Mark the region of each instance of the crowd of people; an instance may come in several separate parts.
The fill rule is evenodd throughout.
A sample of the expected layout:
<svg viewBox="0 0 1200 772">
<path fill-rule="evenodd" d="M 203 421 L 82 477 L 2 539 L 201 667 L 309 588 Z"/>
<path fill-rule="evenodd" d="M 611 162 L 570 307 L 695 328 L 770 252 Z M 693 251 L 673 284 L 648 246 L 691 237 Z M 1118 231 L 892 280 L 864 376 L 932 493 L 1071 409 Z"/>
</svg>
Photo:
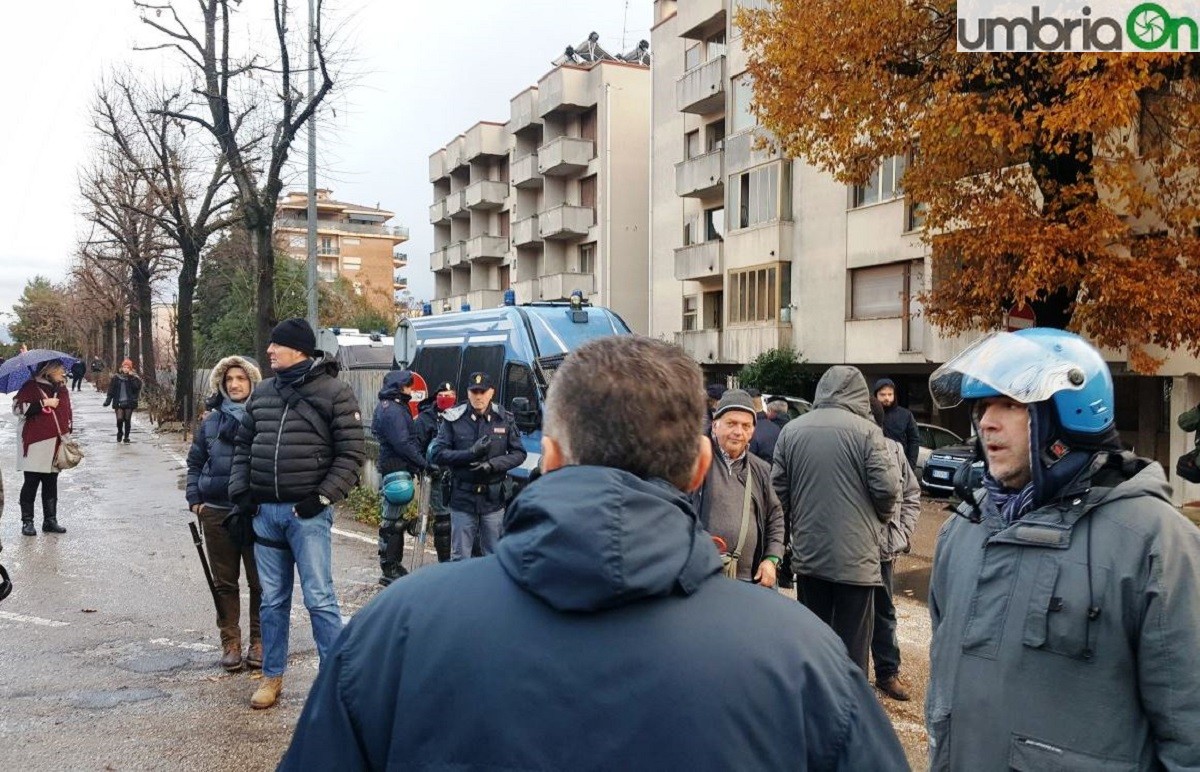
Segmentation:
<svg viewBox="0 0 1200 772">
<path fill-rule="evenodd" d="M 894 561 L 908 550 L 920 511 L 913 414 L 898 405 L 893 381 L 867 382 L 857 367 L 831 366 L 818 381 L 812 410 L 788 421 L 787 403 L 747 390 L 703 386 L 698 365 L 673 345 L 631 335 L 585 343 L 560 364 L 545 403 L 541 461 L 532 481 L 515 497 L 508 472 L 527 460 L 513 417 L 498 405 L 489 373 L 471 373 L 465 402 L 444 382 L 413 411 L 415 373 L 402 369 L 386 376 L 370 428 L 380 444 L 379 471 L 428 480 L 435 547 L 442 564 L 405 576 L 403 505 L 384 500 L 379 536 L 382 593 L 344 626 L 332 584 L 330 507 L 350 494 L 365 456 L 364 422 L 352 390 L 320 355 L 312 328 L 296 318 L 276 326 L 268 350 L 273 377 L 264 379 L 251 361 L 229 356 L 212 371 L 210 402 L 188 458 L 187 502 L 204 527 L 226 669 L 263 668 L 251 706 L 274 706 L 284 685 L 293 576 L 298 573 L 321 665 L 281 768 L 506 767 L 907 769 L 905 755 L 874 691 L 900 701 L 912 698 L 900 661 L 892 586 Z M 1036 328 L 986 336 L 932 374 L 929 391 L 940 408 L 968 405 L 986 475 L 938 532 L 929 600 L 933 634 L 925 711 L 932 769 L 1200 769 L 1200 673 L 1191 662 L 1200 647 L 1200 532 L 1175 509 L 1162 466 L 1124 450 L 1117 434 L 1112 374 L 1096 349 L 1069 332 Z M 54 473 L 43 471 L 47 450 L 71 420 L 65 369 L 50 363 L 16 397 L 24 428 L 22 520 L 42 485 L 45 531 L 56 531 Z M 249 645 L 242 635 L 238 584 L 243 570 L 250 588 Z M 109 405 L 137 399 L 129 384 L 109 390 Z M 654 400 L 629 399 L 648 382 L 659 391 Z M 798 604 L 772 589 L 794 581 Z"/>
</svg>

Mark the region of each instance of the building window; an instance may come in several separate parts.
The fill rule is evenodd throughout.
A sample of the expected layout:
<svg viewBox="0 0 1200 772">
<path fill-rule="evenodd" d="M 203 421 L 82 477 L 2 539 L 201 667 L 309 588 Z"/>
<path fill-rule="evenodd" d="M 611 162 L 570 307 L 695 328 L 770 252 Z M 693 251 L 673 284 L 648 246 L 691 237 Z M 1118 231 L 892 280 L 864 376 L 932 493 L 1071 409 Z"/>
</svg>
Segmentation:
<svg viewBox="0 0 1200 772">
<path fill-rule="evenodd" d="M 753 99 L 753 83 L 749 72 L 734 76 L 731 81 L 732 91 L 732 106 L 730 118 L 730 133 L 736 133 L 757 126 L 757 121 L 751 112 L 751 106 Z"/>
<path fill-rule="evenodd" d="M 910 199 L 906 203 L 906 231 L 915 231 L 925 228 L 925 217 L 927 206 L 924 202 L 915 202 Z"/>
<path fill-rule="evenodd" d="M 357 271 L 361 269 L 361 258 L 357 257 L 347 257 L 342 257 L 342 269 L 348 271 Z"/>
<path fill-rule="evenodd" d="M 685 158 L 688 159 L 694 158 L 702 154 L 700 143 L 700 133 L 698 129 L 685 134 Z"/>
<path fill-rule="evenodd" d="M 684 72 L 690 70 L 700 65 L 703 61 L 702 55 L 703 53 L 703 47 L 699 42 L 685 50 Z"/>
<path fill-rule="evenodd" d="M 499 237 L 507 241 L 510 238 L 511 224 L 511 213 L 507 210 L 499 212 L 498 221 Z"/>
<path fill-rule="evenodd" d="M 580 119 L 580 136 L 581 138 L 595 142 L 597 137 L 597 107 L 591 107 L 582 113 Z"/>
<path fill-rule="evenodd" d="M 579 273 L 584 274 L 595 274 L 595 264 L 596 242 L 589 242 L 580 245 L 579 250 Z"/>
<path fill-rule="evenodd" d="M 903 195 L 902 179 L 908 163 L 907 154 L 886 158 L 864 184 L 852 186 L 851 199 L 851 207 L 855 208 L 893 199 Z"/>
<path fill-rule="evenodd" d="M 924 265 L 922 260 L 897 263 L 850 270 L 851 294 L 851 319 L 904 318 L 910 321 L 920 315 L 921 308 L 918 297 L 924 288 L 923 276 Z M 910 349 L 917 330 L 906 330 L 906 350 Z"/>
<path fill-rule="evenodd" d="M 580 205 L 593 210 L 592 214 L 594 222 L 597 193 L 597 178 L 595 174 L 580 180 L 579 184 L 580 192 Z"/>
<path fill-rule="evenodd" d="M 723 326 L 722 321 L 722 310 L 724 306 L 724 295 L 723 291 L 718 291 L 703 294 L 703 328 L 710 330 L 721 330 Z"/>
<path fill-rule="evenodd" d="M 706 60 L 711 61 L 726 53 L 726 42 L 724 30 L 716 33 L 705 40 L 706 54 Z"/>
<path fill-rule="evenodd" d="M 723 142 L 725 135 L 725 123 L 723 119 L 710 123 L 705 128 L 705 143 L 706 153 L 723 148 Z"/>
<path fill-rule="evenodd" d="M 704 211 L 705 240 L 708 241 L 723 239 L 725 231 L 724 212 L 724 207 L 718 207 L 716 208 L 708 209 Z"/>
<path fill-rule="evenodd" d="M 790 303 L 790 263 L 777 263 L 752 268 L 728 272 L 728 284 L 729 306 L 727 316 L 729 323 L 758 323 L 778 320 L 780 307 Z"/>
<path fill-rule="evenodd" d="M 319 255 L 334 256 L 338 255 L 338 248 L 336 247 L 332 237 L 324 236 L 319 238 L 318 251 Z"/>
<path fill-rule="evenodd" d="M 683 297 L 683 307 L 682 330 L 686 332 L 698 330 L 699 312 L 699 298 L 694 295 Z"/>
<path fill-rule="evenodd" d="M 740 229 L 767 222 L 790 219 L 790 164 L 776 162 L 733 176 L 729 188 L 729 209 L 732 213 L 731 229 Z"/>
<path fill-rule="evenodd" d="M 510 289 L 511 285 L 511 269 L 509 265 L 501 265 L 498 270 L 499 282 L 499 287 L 501 291 Z"/>
</svg>

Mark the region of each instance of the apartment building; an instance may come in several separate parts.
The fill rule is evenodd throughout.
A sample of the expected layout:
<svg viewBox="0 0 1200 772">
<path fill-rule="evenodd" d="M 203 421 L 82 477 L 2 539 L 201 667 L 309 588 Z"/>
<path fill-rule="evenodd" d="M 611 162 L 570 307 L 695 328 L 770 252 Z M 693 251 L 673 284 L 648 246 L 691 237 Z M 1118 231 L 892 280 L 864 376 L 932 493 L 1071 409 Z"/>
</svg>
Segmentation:
<svg viewBox="0 0 1200 772">
<path fill-rule="evenodd" d="M 796 348 L 812 365 L 854 364 L 871 379 L 885 375 L 896 379 L 902 400 L 922 419 L 939 421 L 965 434 L 970 427 L 963 411 L 939 414 L 927 395 L 928 374 L 979 335 L 943 337 L 924 320 L 918 295 L 930 286 L 929 251 L 921 236 L 920 215 L 902 193 L 906 157 L 888 158 L 864 186 L 845 186 L 811 165 L 779 157 L 752 115 L 753 85 L 746 71 L 747 55 L 733 19 L 738 8 L 763 6 L 765 0 L 656 0 L 652 40 L 656 63 L 652 71 L 650 336 L 672 337 L 700 363 L 711 380 L 730 377 L 760 353 L 786 344 Z M 1122 351 L 1105 352 L 1116 376 L 1118 428 L 1129 445 L 1171 467 L 1189 439 L 1173 428 L 1175 415 L 1200 401 L 1200 361 L 1184 355 L 1170 355 L 1157 377 L 1132 376 Z M 1200 487 L 1186 484 L 1179 496 L 1198 498 Z"/>
<path fill-rule="evenodd" d="M 395 214 L 379 208 L 333 200 L 331 190 L 318 189 L 316 193 L 318 278 L 329 282 L 340 276 L 346 278 L 360 294 L 366 294 L 377 308 L 392 310 L 399 294 L 407 290 L 407 280 L 403 272 L 407 265 L 407 256 L 393 252 L 396 246 L 408 240 L 408 228 L 386 224 Z M 279 202 L 276 213 L 275 230 L 279 248 L 295 259 L 307 260 L 308 196 L 306 192 L 290 191 Z"/>
<path fill-rule="evenodd" d="M 593 304 L 612 308 L 638 333 L 648 331 L 649 192 L 650 70 L 646 44 L 616 57 L 603 50 L 594 34 L 554 62 L 553 69 L 511 99 L 507 122 L 480 121 L 429 156 L 429 178 L 434 190 L 429 219 L 434 228 L 434 249 L 429 259 L 435 276 L 434 313 L 501 305 L 506 290 L 512 289 L 517 303 L 566 299 L 577 289 Z"/>
</svg>

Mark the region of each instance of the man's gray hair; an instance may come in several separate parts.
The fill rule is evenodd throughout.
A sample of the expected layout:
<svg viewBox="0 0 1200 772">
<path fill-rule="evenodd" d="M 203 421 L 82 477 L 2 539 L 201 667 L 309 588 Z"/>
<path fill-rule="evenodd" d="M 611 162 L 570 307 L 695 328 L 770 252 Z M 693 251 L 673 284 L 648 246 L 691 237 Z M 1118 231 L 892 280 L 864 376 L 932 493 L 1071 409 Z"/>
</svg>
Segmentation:
<svg viewBox="0 0 1200 772">
<path fill-rule="evenodd" d="M 766 409 L 773 414 L 787 415 L 789 411 L 787 401 L 780 399 L 773 399 L 766 404 Z"/>
<path fill-rule="evenodd" d="M 706 397 L 698 365 L 677 346 L 642 336 L 614 336 L 591 341 L 569 354 L 555 372 L 547 397 L 543 432 L 558 443 L 568 464 L 604 466 L 624 470 L 644 479 L 663 479 L 682 489 L 689 483 L 698 455 Z"/>
</svg>

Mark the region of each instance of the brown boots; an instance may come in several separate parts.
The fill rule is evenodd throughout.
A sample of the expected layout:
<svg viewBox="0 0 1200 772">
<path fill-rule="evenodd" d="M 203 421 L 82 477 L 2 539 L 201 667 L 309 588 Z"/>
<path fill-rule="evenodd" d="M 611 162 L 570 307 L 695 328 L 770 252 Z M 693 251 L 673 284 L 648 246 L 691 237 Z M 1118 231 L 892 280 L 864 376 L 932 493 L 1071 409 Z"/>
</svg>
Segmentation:
<svg viewBox="0 0 1200 772">
<path fill-rule="evenodd" d="M 243 662 L 240 641 L 232 640 L 224 644 L 224 653 L 219 663 L 226 672 L 235 672 L 243 669 Z"/>
<path fill-rule="evenodd" d="M 275 704 L 282 690 L 282 676 L 275 677 L 263 677 L 251 700 L 251 707 L 256 710 L 270 708 Z"/>
<path fill-rule="evenodd" d="M 246 666 L 252 669 L 262 669 L 263 650 L 261 641 L 252 641 L 246 653 L 244 661 Z"/>
</svg>

